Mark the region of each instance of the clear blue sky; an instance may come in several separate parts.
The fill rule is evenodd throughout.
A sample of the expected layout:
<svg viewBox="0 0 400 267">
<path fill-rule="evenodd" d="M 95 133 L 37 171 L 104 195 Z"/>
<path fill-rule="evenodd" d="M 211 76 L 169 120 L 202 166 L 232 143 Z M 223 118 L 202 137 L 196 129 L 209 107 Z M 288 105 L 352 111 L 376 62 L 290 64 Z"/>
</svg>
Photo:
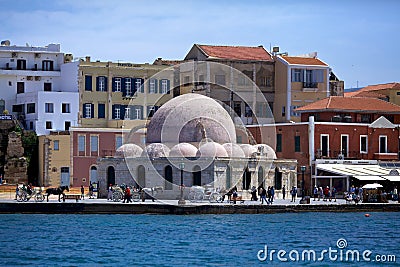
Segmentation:
<svg viewBox="0 0 400 267">
<path fill-rule="evenodd" d="M 296 55 L 317 51 L 318 57 L 329 64 L 340 79 L 345 80 L 345 88 L 381 83 L 400 81 L 400 54 L 398 50 L 400 42 L 400 1 L 394 0 L 368 1 L 337 0 L 333 1 L 284 1 L 280 0 L 268 1 L 152 1 L 58 0 L 0 0 L 0 40 L 9 39 L 13 45 L 23 45 L 42 46 L 52 43 L 60 43 L 62 52 L 71 53 L 76 57 L 91 56 L 93 60 L 137 62 L 152 62 L 158 57 L 169 59 L 182 59 L 194 43 L 221 45 L 237 45 L 256 46 L 261 44 L 268 49 L 272 46 L 280 46 L 281 51 Z"/>
</svg>

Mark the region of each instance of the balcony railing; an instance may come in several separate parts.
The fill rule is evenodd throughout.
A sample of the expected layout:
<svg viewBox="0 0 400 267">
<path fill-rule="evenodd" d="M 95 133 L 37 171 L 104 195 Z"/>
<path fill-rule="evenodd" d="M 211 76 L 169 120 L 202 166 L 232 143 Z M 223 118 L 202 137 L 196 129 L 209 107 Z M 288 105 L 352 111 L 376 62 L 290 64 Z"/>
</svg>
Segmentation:
<svg viewBox="0 0 400 267">
<path fill-rule="evenodd" d="M 316 82 L 303 82 L 303 88 L 318 88 L 318 83 Z"/>
<path fill-rule="evenodd" d="M 318 148 L 315 152 L 315 158 L 318 159 L 343 159 L 343 160 L 347 159 L 351 160 L 351 159 L 355 160 L 360 159 L 368 159 L 368 153 L 362 153 L 359 151 L 347 151 L 347 152 L 339 150 L 333 150 L 323 151 L 319 149 Z"/>
</svg>

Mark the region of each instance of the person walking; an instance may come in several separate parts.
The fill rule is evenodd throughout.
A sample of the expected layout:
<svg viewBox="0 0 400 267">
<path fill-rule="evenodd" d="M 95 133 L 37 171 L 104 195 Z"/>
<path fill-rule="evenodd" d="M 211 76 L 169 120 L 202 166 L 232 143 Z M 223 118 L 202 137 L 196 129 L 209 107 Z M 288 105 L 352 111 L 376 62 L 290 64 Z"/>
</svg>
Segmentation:
<svg viewBox="0 0 400 267">
<path fill-rule="evenodd" d="M 285 200 L 286 193 L 286 189 L 285 185 L 283 185 L 282 192 L 283 200 Z"/>
<path fill-rule="evenodd" d="M 258 200 L 257 195 L 257 190 L 255 186 L 254 185 L 251 189 L 251 201 L 256 201 Z"/>
<path fill-rule="evenodd" d="M 268 203 L 271 203 L 271 188 L 269 185 L 267 191 Z"/>
<path fill-rule="evenodd" d="M 132 202 L 131 196 L 131 192 L 129 186 L 127 186 L 125 190 L 125 196 L 123 202 L 124 204 L 125 202 L 126 200 L 126 203 Z"/>
<path fill-rule="evenodd" d="M 108 191 L 107 200 L 112 200 L 113 191 L 112 193 L 113 190 L 112 189 L 112 184 L 110 184 L 108 188 Z"/>
<path fill-rule="evenodd" d="M 81 187 L 81 196 L 82 200 L 84 200 L 85 192 L 84 186 L 82 184 Z"/>
<path fill-rule="evenodd" d="M 333 185 L 331 191 L 331 195 L 330 202 L 333 198 L 334 200 L 335 203 L 336 201 L 336 195 L 337 191 L 335 187 Z"/>
<path fill-rule="evenodd" d="M 234 204 L 236 204 L 236 202 L 238 195 L 236 185 L 233 189 L 232 195 L 233 203 Z"/>
<path fill-rule="evenodd" d="M 260 187 L 260 193 L 261 191 L 260 196 L 261 204 L 265 203 L 264 202 L 264 199 L 265 201 L 268 205 L 268 201 L 266 197 L 267 196 L 267 192 L 264 187 Z"/>
<path fill-rule="evenodd" d="M 270 204 L 272 204 L 274 200 L 275 192 L 275 190 L 273 186 L 271 186 L 270 191 L 271 196 L 270 199 Z"/>
<path fill-rule="evenodd" d="M 17 183 L 15 191 L 15 199 L 16 201 L 19 194 L 19 186 Z"/>
<path fill-rule="evenodd" d="M 317 186 L 314 186 L 313 192 L 314 200 L 315 202 L 316 200 L 316 199 L 318 196 L 318 190 Z"/>
<path fill-rule="evenodd" d="M 292 199 L 291 202 L 295 202 L 296 197 L 297 193 L 297 189 L 296 186 L 293 186 L 291 192 Z"/>
<path fill-rule="evenodd" d="M 93 187 L 92 182 L 90 182 L 89 189 L 89 198 L 92 199 L 93 197 Z"/>
</svg>

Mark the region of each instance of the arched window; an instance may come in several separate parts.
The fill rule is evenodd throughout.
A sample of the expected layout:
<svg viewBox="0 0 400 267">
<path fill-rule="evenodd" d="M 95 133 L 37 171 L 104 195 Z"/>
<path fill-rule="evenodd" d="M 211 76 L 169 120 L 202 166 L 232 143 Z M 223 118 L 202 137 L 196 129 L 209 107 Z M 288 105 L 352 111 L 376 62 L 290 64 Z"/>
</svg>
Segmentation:
<svg viewBox="0 0 400 267">
<path fill-rule="evenodd" d="M 227 166 L 226 173 L 226 188 L 228 191 L 231 187 L 231 167 L 229 166 Z"/>
<path fill-rule="evenodd" d="M 278 190 L 282 189 L 282 173 L 277 166 L 275 169 L 275 178 L 274 176 L 275 184 L 275 189 Z"/>
<path fill-rule="evenodd" d="M 193 172 L 193 184 L 194 186 L 198 185 L 196 186 L 201 186 L 201 170 L 200 166 L 196 165 L 195 167 L 194 165 Z"/>
<path fill-rule="evenodd" d="M 248 190 L 250 189 L 251 179 L 251 173 L 247 167 L 243 174 L 242 185 L 243 190 Z"/>
<path fill-rule="evenodd" d="M 109 166 L 107 170 L 107 182 L 108 186 L 110 184 L 114 185 L 116 184 L 115 177 L 115 170 L 113 166 Z"/>
<path fill-rule="evenodd" d="M 165 186 L 165 190 L 172 190 L 173 177 L 172 172 L 172 167 L 169 165 L 165 167 L 164 172 Z"/>
<path fill-rule="evenodd" d="M 258 186 L 261 186 L 265 188 L 264 174 L 264 170 L 262 166 L 260 166 L 258 170 Z"/>
<path fill-rule="evenodd" d="M 96 166 L 92 166 L 90 170 L 90 182 L 95 183 L 99 182 L 98 181 L 97 171 L 97 167 Z"/>
<path fill-rule="evenodd" d="M 143 165 L 139 165 L 141 166 L 138 166 L 137 173 L 137 178 L 138 176 L 137 180 L 138 186 L 139 188 L 143 188 L 146 187 L 145 171 L 145 167 Z"/>
</svg>

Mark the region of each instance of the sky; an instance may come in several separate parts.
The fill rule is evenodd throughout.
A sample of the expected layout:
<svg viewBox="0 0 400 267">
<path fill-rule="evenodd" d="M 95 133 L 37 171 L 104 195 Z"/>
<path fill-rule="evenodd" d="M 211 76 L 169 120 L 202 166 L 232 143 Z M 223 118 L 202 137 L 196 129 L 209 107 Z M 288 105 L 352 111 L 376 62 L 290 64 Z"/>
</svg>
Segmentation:
<svg viewBox="0 0 400 267">
<path fill-rule="evenodd" d="M 0 0 L 0 40 L 10 40 L 12 45 L 45 46 L 50 43 L 59 43 L 63 53 L 72 53 L 74 57 L 91 56 L 92 60 L 139 63 L 152 62 L 159 57 L 166 59 L 183 59 L 193 44 L 248 46 L 262 45 L 268 50 L 274 46 L 279 46 L 281 52 L 287 52 L 292 56 L 316 52 L 319 58 L 328 64 L 336 75 L 345 82 L 345 88 L 363 87 L 372 84 L 400 82 L 400 33 L 400 21 L 398 13 L 400 9 L 400 0 L 354 0 L 316 1 L 263 0 L 258 1 L 212 0 L 197 1 L 107 0 Z"/>
</svg>

